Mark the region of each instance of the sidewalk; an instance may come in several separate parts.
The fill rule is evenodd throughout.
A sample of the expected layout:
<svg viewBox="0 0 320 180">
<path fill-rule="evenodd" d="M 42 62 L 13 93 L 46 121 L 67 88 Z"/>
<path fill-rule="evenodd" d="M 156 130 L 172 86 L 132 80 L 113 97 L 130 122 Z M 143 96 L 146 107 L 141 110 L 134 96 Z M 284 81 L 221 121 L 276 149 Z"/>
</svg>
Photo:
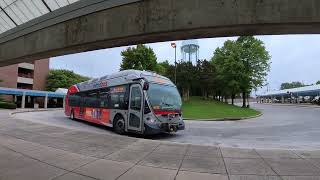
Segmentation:
<svg viewBox="0 0 320 180">
<path fill-rule="evenodd" d="M 162 180 L 189 180 L 193 179 L 202 180 L 219 180 L 268 179 L 272 180 L 283 179 L 309 179 L 316 180 L 320 179 L 320 151 L 270 150 L 243 149 L 206 146 L 199 146 L 188 144 L 168 143 L 124 136 L 98 134 L 72 130 L 14 119 L 8 115 L 8 111 L 0 111 L 0 179 L 21 179 L 25 180 L 46 179 L 68 180 L 73 179 L 112 179 L 127 180 L 131 179 Z"/>
</svg>

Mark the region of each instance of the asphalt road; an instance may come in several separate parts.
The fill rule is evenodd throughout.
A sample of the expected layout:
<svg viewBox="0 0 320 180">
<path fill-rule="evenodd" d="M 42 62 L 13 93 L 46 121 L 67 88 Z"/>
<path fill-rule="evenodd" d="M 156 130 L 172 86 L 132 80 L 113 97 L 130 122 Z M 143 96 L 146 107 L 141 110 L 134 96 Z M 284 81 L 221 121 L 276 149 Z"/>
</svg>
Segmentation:
<svg viewBox="0 0 320 180">
<path fill-rule="evenodd" d="M 186 121 L 186 130 L 173 134 L 164 134 L 148 137 L 152 139 L 206 145 L 215 145 L 227 147 L 255 148 L 272 149 L 320 149 L 320 108 L 284 106 L 274 106 L 270 105 L 252 104 L 253 107 L 260 110 L 264 113 L 263 116 L 253 119 L 237 121 L 220 122 L 190 121 Z M 78 130 L 107 134 L 113 133 L 111 129 L 79 121 L 73 121 L 64 116 L 63 111 L 50 111 L 48 112 L 38 112 L 15 114 L 16 118 L 22 119 Z"/>
</svg>

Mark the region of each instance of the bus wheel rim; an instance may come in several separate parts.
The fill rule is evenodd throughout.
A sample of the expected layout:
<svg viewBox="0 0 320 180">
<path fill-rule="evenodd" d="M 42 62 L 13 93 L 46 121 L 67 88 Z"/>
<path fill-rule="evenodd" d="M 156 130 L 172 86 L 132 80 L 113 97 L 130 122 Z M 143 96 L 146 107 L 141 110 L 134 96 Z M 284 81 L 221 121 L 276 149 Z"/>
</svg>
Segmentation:
<svg viewBox="0 0 320 180">
<path fill-rule="evenodd" d="M 117 122 L 117 126 L 120 130 L 121 129 L 124 127 L 124 120 L 123 119 L 119 119 Z"/>
</svg>

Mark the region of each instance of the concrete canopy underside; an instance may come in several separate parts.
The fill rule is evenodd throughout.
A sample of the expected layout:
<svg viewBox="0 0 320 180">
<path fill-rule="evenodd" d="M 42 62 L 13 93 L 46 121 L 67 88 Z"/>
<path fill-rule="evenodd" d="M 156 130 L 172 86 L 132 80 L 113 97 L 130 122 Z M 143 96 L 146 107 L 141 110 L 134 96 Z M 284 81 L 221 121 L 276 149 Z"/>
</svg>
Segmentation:
<svg viewBox="0 0 320 180">
<path fill-rule="evenodd" d="M 271 91 L 261 95 L 258 96 L 260 97 L 291 97 L 291 95 L 296 96 L 319 96 L 320 94 L 320 85 L 310 85 L 312 86 L 307 86 L 295 88 L 281 90 L 275 91 Z"/>
<path fill-rule="evenodd" d="M 5 33 L 0 35 L 0 66 L 2 66 L 44 58 L 80 52 L 135 44 L 194 38 L 199 38 L 244 35 L 291 34 L 311 34 L 320 33 L 320 1 L 315 0 L 202 0 L 105 0 L 83 0 L 47 14 L 32 21 L 17 27 Z"/>
</svg>

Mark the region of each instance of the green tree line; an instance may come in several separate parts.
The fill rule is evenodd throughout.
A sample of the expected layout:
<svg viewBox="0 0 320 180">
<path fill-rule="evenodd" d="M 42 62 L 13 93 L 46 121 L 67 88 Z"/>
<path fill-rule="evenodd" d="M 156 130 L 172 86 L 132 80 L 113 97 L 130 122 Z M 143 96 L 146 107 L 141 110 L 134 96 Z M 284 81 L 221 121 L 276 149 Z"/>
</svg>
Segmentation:
<svg viewBox="0 0 320 180">
<path fill-rule="evenodd" d="M 250 95 L 251 91 L 264 85 L 266 76 L 270 68 L 270 58 L 271 58 L 262 41 L 252 36 L 240 36 L 236 41 L 229 40 L 225 42 L 223 46 L 218 48 L 214 51 L 213 56 L 210 60 L 198 60 L 195 65 L 190 62 L 180 62 L 175 65 L 165 61 L 157 64 L 157 59 L 155 54 L 151 48 L 144 45 L 138 45 L 135 47 L 131 47 L 123 51 L 121 54 L 123 58 L 121 66 L 121 70 L 130 69 L 147 70 L 157 72 L 169 78 L 174 82 L 175 80 L 175 67 L 176 69 L 176 84 L 185 101 L 190 96 L 202 96 L 206 98 L 210 96 L 220 100 L 230 98 L 232 99 L 232 105 L 234 98 L 241 93 L 243 100 L 243 107 L 247 107 L 246 98 Z"/>
<path fill-rule="evenodd" d="M 54 70 L 50 70 L 49 74 L 47 78 L 46 86 L 46 90 L 50 91 L 54 91 L 59 88 L 68 88 L 73 85 L 78 83 L 86 81 L 90 79 L 91 78 L 87 77 L 74 73 L 73 71 L 61 69 L 56 69 Z"/>
</svg>

